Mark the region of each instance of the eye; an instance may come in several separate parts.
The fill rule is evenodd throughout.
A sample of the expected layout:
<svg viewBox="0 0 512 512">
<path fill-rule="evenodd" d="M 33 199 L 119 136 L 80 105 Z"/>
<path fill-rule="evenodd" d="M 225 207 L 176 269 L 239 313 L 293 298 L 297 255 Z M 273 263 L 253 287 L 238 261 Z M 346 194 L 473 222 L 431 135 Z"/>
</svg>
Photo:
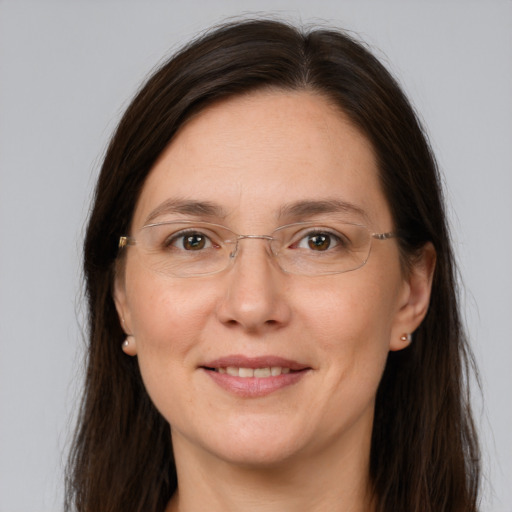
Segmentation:
<svg viewBox="0 0 512 512">
<path fill-rule="evenodd" d="M 165 241 L 164 246 L 186 251 L 199 251 L 214 247 L 214 245 L 209 237 L 203 233 L 196 231 L 189 231 L 184 232 L 182 231 L 169 236 Z"/>
<path fill-rule="evenodd" d="M 341 238 L 333 233 L 326 231 L 317 231 L 315 232 L 309 232 L 298 241 L 294 246 L 295 248 L 306 249 L 310 249 L 314 251 L 323 252 L 336 247 L 340 245 L 342 242 Z"/>
</svg>

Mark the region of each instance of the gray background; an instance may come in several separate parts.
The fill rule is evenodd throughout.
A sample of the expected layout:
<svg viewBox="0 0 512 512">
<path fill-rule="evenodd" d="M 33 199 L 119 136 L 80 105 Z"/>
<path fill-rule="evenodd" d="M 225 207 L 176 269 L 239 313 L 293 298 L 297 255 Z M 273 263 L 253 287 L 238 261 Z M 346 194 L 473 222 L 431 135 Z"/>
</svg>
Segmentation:
<svg viewBox="0 0 512 512">
<path fill-rule="evenodd" d="M 80 248 L 91 192 L 108 137 L 143 76 L 170 51 L 202 29 L 228 16 L 260 11 L 277 13 L 292 20 L 325 21 L 357 32 L 371 44 L 403 84 L 427 125 L 444 174 L 455 243 L 465 287 L 463 296 L 467 322 L 482 375 L 484 404 L 477 395 L 474 400 L 484 447 L 485 495 L 483 511 L 512 512 L 512 351 L 511 328 L 512 306 L 511 238 L 512 212 L 512 1 L 422 1 L 266 0 L 178 1 L 0 1 L 0 512 L 52 511 L 62 509 L 63 467 L 81 379 L 83 307 L 81 293 Z"/>
</svg>

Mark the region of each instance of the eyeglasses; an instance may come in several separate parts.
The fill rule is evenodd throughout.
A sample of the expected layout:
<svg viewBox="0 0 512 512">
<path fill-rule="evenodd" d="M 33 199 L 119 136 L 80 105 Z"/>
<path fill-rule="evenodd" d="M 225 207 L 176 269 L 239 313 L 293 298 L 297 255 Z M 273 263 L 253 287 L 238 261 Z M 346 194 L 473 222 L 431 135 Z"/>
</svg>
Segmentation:
<svg viewBox="0 0 512 512">
<path fill-rule="evenodd" d="M 313 276 L 343 273 L 355 270 L 363 266 L 368 260 L 373 240 L 383 241 L 398 236 L 394 233 L 373 233 L 365 226 L 330 218 L 284 225 L 278 228 L 270 235 L 240 235 L 224 226 L 211 223 L 180 220 L 150 224 L 143 226 L 135 237 L 121 236 L 119 240 L 119 249 L 136 246 L 143 264 L 156 272 L 179 277 L 196 277 L 209 275 L 221 272 L 232 265 L 239 251 L 241 241 L 245 239 L 259 239 L 269 242 L 270 253 L 284 273 Z"/>
</svg>

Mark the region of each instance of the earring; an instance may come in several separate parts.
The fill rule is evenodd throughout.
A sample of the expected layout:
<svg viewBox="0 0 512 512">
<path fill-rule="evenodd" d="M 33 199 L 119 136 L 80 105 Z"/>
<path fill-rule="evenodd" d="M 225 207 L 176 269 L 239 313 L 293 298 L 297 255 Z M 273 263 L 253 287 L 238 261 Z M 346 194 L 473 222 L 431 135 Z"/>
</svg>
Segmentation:
<svg viewBox="0 0 512 512">
<path fill-rule="evenodd" d="M 411 342 L 412 338 L 410 333 L 405 333 L 400 336 L 400 340 L 403 342 Z"/>
<path fill-rule="evenodd" d="M 131 343 L 131 339 L 134 337 L 131 335 L 127 335 L 126 339 L 122 342 L 122 348 L 123 350 L 127 349 L 130 345 Z"/>
</svg>

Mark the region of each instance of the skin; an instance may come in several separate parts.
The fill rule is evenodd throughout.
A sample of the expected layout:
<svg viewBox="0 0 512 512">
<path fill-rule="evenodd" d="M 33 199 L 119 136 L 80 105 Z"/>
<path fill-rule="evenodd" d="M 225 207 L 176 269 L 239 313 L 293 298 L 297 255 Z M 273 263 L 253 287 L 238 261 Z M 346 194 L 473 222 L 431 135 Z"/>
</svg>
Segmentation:
<svg viewBox="0 0 512 512">
<path fill-rule="evenodd" d="M 265 240 L 243 240 L 234 266 L 219 274 L 198 278 L 165 277 L 142 265 L 136 247 L 129 249 L 116 278 L 115 301 L 126 332 L 132 336 L 124 352 L 137 356 L 146 388 L 157 408 L 170 424 L 180 487 L 169 504 L 168 511 L 210 510 L 372 511 L 368 468 L 375 395 L 389 351 L 403 349 L 410 343 L 399 338 L 415 330 L 427 311 L 435 256 L 430 246 L 406 275 L 401 267 L 396 239 L 374 242 L 369 260 L 361 269 L 346 273 L 312 277 L 286 274 L 274 263 Z M 392 231 L 394 222 L 379 183 L 373 148 L 364 136 L 328 100 L 308 92 L 264 91 L 226 100 L 207 108 L 187 122 L 160 157 L 148 177 L 134 213 L 131 233 L 135 236 L 153 210 L 171 197 L 213 202 L 222 207 L 226 215 L 200 219 L 224 225 L 241 234 L 269 234 L 279 226 L 305 218 L 276 218 L 282 206 L 300 200 L 344 200 L 364 210 L 364 218 L 352 212 L 349 219 L 366 224 L 374 232 Z M 220 388 L 199 366 L 206 361 L 238 353 L 250 357 L 274 355 L 301 362 L 311 368 L 299 382 L 259 398 L 243 398 Z M 169 219 L 169 214 L 157 217 L 156 221 Z"/>
</svg>

